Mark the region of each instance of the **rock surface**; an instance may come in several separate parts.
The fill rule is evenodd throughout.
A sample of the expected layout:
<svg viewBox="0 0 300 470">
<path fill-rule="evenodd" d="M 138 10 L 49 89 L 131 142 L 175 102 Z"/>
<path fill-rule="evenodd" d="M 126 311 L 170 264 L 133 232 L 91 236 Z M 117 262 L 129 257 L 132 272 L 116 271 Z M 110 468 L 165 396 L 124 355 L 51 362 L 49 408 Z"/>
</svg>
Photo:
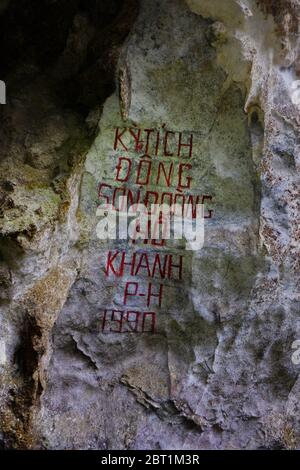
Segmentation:
<svg viewBox="0 0 300 470">
<path fill-rule="evenodd" d="M 299 365 L 292 361 L 292 343 L 300 338 L 299 309 L 299 168 L 300 164 L 298 78 L 300 72 L 298 31 L 300 4 L 297 0 L 186 0 L 140 0 L 138 12 L 136 1 L 91 2 L 90 10 L 77 1 L 43 2 L 35 14 L 36 36 L 43 35 L 43 44 L 27 34 L 33 9 L 26 20 L 22 17 L 14 0 L 1 7 L 1 22 L 8 28 L 18 20 L 19 27 L 5 59 L 9 101 L 1 111 L 3 125 L 1 131 L 1 319 L 0 361 L 1 373 L 1 425 L 3 445 L 8 448 L 87 449 L 300 449 Z M 100 310 L 107 307 L 121 308 L 124 283 L 132 278 L 127 274 L 124 279 L 106 278 L 102 265 L 109 249 L 125 250 L 128 256 L 142 247 L 119 242 L 107 242 L 96 238 L 99 181 L 109 181 L 115 168 L 114 134 L 116 126 L 193 133 L 192 184 L 195 193 L 212 195 L 213 217 L 205 222 L 205 245 L 200 251 L 188 251 L 185 246 L 167 248 L 167 253 L 184 254 L 183 280 L 164 283 L 167 294 L 157 312 L 157 334 L 102 334 Z M 49 40 L 51 27 L 64 18 L 55 42 Z M 25 59 L 17 52 L 23 40 L 27 46 Z M 158 252 L 151 245 L 142 248 L 150 255 Z"/>
</svg>

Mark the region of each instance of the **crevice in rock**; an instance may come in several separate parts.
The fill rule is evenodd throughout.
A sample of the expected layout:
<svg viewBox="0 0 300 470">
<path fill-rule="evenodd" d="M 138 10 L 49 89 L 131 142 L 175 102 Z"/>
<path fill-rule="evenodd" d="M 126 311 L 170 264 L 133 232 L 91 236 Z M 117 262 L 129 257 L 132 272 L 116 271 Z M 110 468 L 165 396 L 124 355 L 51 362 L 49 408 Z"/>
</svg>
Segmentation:
<svg viewBox="0 0 300 470">
<path fill-rule="evenodd" d="M 130 392 L 135 396 L 137 402 L 148 410 L 151 410 L 163 421 L 173 425 L 180 425 L 190 430 L 193 430 L 202 434 L 205 424 L 204 419 L 194 413 L 193 412 L 187 403 L 185 403 L 170 399 L 161 401 L 153 398 L 144 390 L 129 383 L 125 377 L 121 377 L 120 383 L 127 387 Z"/>
<path fill-rule="evenodd" d="M 89 367 L 92 367 L 93 370 L 98 370 L 98 368 L 97 364 L 89 354 L 81 347 L 79 345 L 75 338 L 71 335 L 70 335 L 74 348 L 76 352 L 80 357 L 84 359 L 84 361 L 88 363 Z"/>
</svg>

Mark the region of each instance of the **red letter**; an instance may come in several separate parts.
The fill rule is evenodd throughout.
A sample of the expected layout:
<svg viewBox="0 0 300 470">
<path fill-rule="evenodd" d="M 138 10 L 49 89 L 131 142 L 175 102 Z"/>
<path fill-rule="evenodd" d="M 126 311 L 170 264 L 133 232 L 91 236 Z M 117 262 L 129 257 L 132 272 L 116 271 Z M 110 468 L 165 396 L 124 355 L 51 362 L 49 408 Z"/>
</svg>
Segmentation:
<svg viewBox="0 0 300 470">
<path fill-rule="evenodd" d="M 153 133 L 154 129 L 145 129 L 145 131 L 147 134 L 147 138 L 145 152 L 145 156 L 150 156 L 148 155 L 149 147 L 149 142 L 150 134 Z"/>
<path fill-rule="evenodd" d="M 127 147 L 124 144 L 121 139 L 121 138 L 124 134 L 126 132 L 127 128 L 124 129 L 122 133 L 119 133 L 119 128 L 116 128 L 115 138 L 114 145 L 114 150 L 117 150 L 118 144 L 119 141 L 123 147 L 126 151 L 128 151 Z"/>
<path fill-rule="evenodd" d="M 155 258 L 153 265 L 153 268 L 151 276 L 153 278 L 155 277 L 156 267 L 158 264 L 159 274 L 162 279 L 166 278 L 165 277 L 166 273 L 166 268 L 168 257 L 170 255 L 164 255 L 164 266 L 162 271 L 162 269 L 160 257 L 161 255 L 156 253 Z"/>
<path fill-rule="evenodd" d="M 140 162 L 138 166 L 138 171 L 136 180 L 136 184 L 145 185 L 147 185 L 149 182 L 150 173 L 152 164 L 152 162 L 147 160 L 140 160 Z M 145 165 L 148 166 L 147 173 L 145 181 L 141 181 L 139 180 L 142 167 L 143 164 L 147 164 Z"/>
<path fill-rule="evenodd" d="M 105 201 L 108 205 L 109 201 L 109 196 L 103 195 L 101 192 L 102 187 L 106 187 L 110 189 L 111 189 L 111 186 L 107 184 L 103 183 L 100 183 L 99 185 L 98 194 L 99 200 L 101 197 L 105 198 Z"/>
<path fill-rule="evenodd" d="M 142 253 L 134 275 L 137 276 L 141 268 L 146 268 L 148 277 L 149 276 L 151 276 L 149 265 L 148 254 L 146 253 Z M 145 264 L 143 264 L 143 260 L 145 260 Z"/>
<path fill-rule="evenodd" d="M 143 332 L 148 332 L 155 333 L 155 326 L 156 314 L 153 312 L 146 312 L 143 314 L 142 331 Z M 149 331 L 145 331 L 145 326 L 146 320 L 148 316 L 151 316 L 151 327 Z"/>
<path fill-rule="evenodd" d="M 149 283 L 148 288 L 147 302 L 147 306 L 149 307 L 151 303 L 151 297 L 156 297 L 159 299 L 158 304 L 160 306 L 161 306 L 162 298 L 163 286 L 164 285 L 160 284 L 159 289 L 159 293 L 157 294 L 153 294 L 152 291 L 152 283 Z"/>
<path fill-rule="evenodd" d="M 188 184 L 184 185 L 182 183 L 182 177 L 183 169 L 186 168 L 189 170 L 192 168 L 192 165 L 188 164 L 180 164 L 179 167 L 179 173 L 178 186 L 180 189 L 183 188 L 190 188 L 191 183 L 192 179 L 192 177 L 188 176 L 186 177 L 187 183 Z"/>
<path fill-rule="evenodd" d="M 129 131 L 130 133 L 133 137 L 135 141 L 135 152 L 141 152 L 143 147 L 143 141 L 140 140 L 141 130 L 142 129 L 136 129 L 137 131 L 137 135 L 135 135 L 134 130 L 133 128 L 129 128 Z"/>
<path fill-rule="evenodd" d="M 102 321 L 102 332 L 104 332 L 106 323 L 108 322 L 106 320 L 107 310 L 102 311 L 104 312 L 103 318 Z"/>
<path fill-rule="evenodd" d="M 180 133 L 179 136 L 178 153 L 178 157 L 182 156 L 181 155 L 181 148 L 184 147 L 189 147 L 189 157 L 190 159 L 192 155 L 193 141 L 193 134 L 191 134 L 190 138 L 190 142 L 187 144 L 183 144 L 182 141 L 182 133 Z"/>
<path fill-rule="evenodd" d="M 203 194 L 202 200 L 202 204 L 204 204 L 204 202 L 206 199 L 211 201 L 212 200 L 212 196 L 204 195 Z M 204 218 L 212 218 L 213 210 L 208 210 L 209 215 L 205 215 Z"/>
<path fill-rule="evenodd" d="M 172 279 L 172 268 L 176 268 L 180 271 L 179 272 L 178 280 L 182 280 L 182 262 L 183 258 L 181 254 L 179 257 L 180 261 L 179 265 L 174 264 L 172 263 L 173 257 L 174 256 L 170 255 L 169 258 L 168 274 L 168 278 L 171 279 Z"/>
<path fill-rule="evenodd" d="M 167 131 L 165 134 L 164 143 L 164 156 L 168 156 L 171 157 L 175 154 L 171 153 L 169 153 L 167 148 L 168 142 L 168 136 L 172 134 L 174 135 L 175 133 L 171 131 Z"/>
<path fill-rule="evenodd" d="M 126 283 L 123 300 L 123 304 L 126 305 L 127 301 L 127 297 L 134 296 L 136 296 L 138 291 L 138 283 L 136 282 L 126 282 Z M 135 288 L 134 292 L 130 291 L 130 286 L 132 286 Z"/>
<path fill-rule="evenodd" d="M 109 276 L 109 271 L 111 270 L 114 275 L 118 277 L 121 276 L 121 268 L 118 273 L 114 268 L 113 263 L 113 262 L 117 257 L 119 254 L 118 250 L 112 257 L 112 253 L 110 250 L 108 253 L 106 266 L 105 271 L 105 275 L 108 276 Z"/>
<path fill-rule="evenodd" d="M 138 332 L 138 321 L 139 323 L 140 312 L 134 311 L 128 311 L 126 316 L 126 320 L 129 325 L 129 329 L 128 331 L 136 333 Z M 132 314 L 136 316 L 135 317 L 134 319 L 130 319 L 130 315 Z M 135 324 L 134 328 L 131 328 L 131 327 L 130 323 Z"/>
<path fill-rule="evenodd" d="M 128 158 L 123 157 L 119 157 L 119 162 L 117 166 L 116 167 L 117 173 L 116 177 L 116 181 L 125 182 L 127 182 L 128 181 L 132 163 L 130 159 Z M 128 162 L 127 174 L 126 175 L 124 178 L 120 178 L 120 173 L 122 169 L 122 161 L 124 161 Z"/>
<path fill-rule="evenodd" d="M 166 173 L 165 168 L 165 163 L 161 162 L 160 162 L 158 166 L 158 172 L 156 182 L 157 185 L 159 185 L 161 170 L 162 169 L 167 187 L 170 187 L 172 182 L 173 164 L 173 163 L 170 164 L 168 176 Z"/>
<path fill-rule="evenodd" d="M 145 195 L 145 197 L 143 202 L 146 207 L 147 207 L 148 211 L 151 211 L 151 205 L 153 204 L 157 204 L 157 203 L 159 196 L 158 192 L 154 191 L 147 191 Z M 154 200 L 152 203 L 150 200 L 150 196 L 152 195 L 154 196 Z M 149 201 L 150 203 L 150 207 L 148 207 Z"/>
<path fill-rule="evenodd" d="M 121 333 L 122 331 L 123 313 L 123 311 L 113 310 L 112 309 L 111 321 L 113 322 L 117 322 L 119 325 L 119 330 L 112 330 L 110 327 L 110 332 L 117 333 Z M 115 314 L 120 314 L 120 318 L 119 319 L 115 319 Z"/>
</svg>

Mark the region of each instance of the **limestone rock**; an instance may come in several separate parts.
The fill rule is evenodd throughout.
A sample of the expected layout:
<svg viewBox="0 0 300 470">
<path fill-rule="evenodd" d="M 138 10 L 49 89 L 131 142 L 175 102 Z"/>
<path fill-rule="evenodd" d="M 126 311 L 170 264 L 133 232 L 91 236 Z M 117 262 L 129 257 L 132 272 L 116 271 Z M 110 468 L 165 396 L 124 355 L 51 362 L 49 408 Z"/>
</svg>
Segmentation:
<svg viewBox="0 0 300 470">
<path fill-rule="evenodd" d="M 33 21 L 45 39 L 44 45 L 29 39 L 27 19 L 21 22 L 17 6 L 9 1 L 0 7 L 0 23 L 18 22 L 18 35 L 11 39 L 12 58 L 5 57 L 7 83 L 11 85 L 8 104 L 1 110 L 2 128 L 0 199 L 1 258 L 0 279 L 1 298 L 0 349 L 1 385 L 1 432 L 5 447 L 55 449 L 300 449 L 299 365 L 292 361 L 293 342 L 300 339 L 299 308 L 299 123 L 299 0 L 141 0 L 107 1 L 95 0 L 82 10 L 74 0 L 57 2 L 50 7 L 44 0 Z M 167 248 L 166 253 L 183 254 L 183 278 L 164 283 L 166 295 L 157 310 L 156 334 L 102 334 L 101 313 L 104 308 L 123 309 L 124 284 L 132 279 L 127 270 L 122 279 L 105 277 L 104 263 L 109 249 L 123 251 L 130 257 L 135 251 L 145 251 L 152 257 L 158 249 L 119 241 L 98 240 L 96 233 L 99 182 L 112 182 L 118 155 L 113 148 L 115 127 L 193 133 L 192 182 L 194 192 L 213 196 L 208 205 L 214 216 L 206 221 L 204 248 L 190 252 L 184 244 Z M 63 18 L 55 44 L 46 41 L 49 30 L 40 31 L 40 22 L 48 14 L 50 27 Z M 26 60 L 19 57 L 20 37 L 28 44 Z M 144 287 L 150 279 L 142 275 L 138 278 Z M 128 150 L 127 156 L 136 160 L 138 153 Z"/>
</svg>

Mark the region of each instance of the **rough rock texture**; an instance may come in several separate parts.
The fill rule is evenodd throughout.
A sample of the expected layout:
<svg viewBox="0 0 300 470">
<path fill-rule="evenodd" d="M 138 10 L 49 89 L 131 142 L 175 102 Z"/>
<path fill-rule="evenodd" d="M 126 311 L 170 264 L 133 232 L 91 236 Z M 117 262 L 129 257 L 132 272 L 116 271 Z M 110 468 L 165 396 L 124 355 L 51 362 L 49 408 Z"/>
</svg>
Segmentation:
<svg viewBox="0 0 300 470">
<path fill-rule="evenodd" d="M 0 31 L 5 53 L 1 78 L 7 81 L 8 104 L 1 109 L 1 299 L 1 340 L 0 344 L 2 441 L 6 447 L 65 449 L 215 449 L 300 448 L 299 367 L 291 361 L 293 341 L 300 339 L 299 310 L 299 168 L 300 164 L 299 109 L 294 103 L 292 86 L 300 71 L 298 30 L 300 6 L 299 0 L 140 0 L 138 13 L 136 1 L 39 1 L 39 9 L 28 0 L 1 2 Z M 193 189 L 200 194 L 212 194 L 214 217 L 206 220 L 204 249 L 194 252 L 184 250 L 184 282 L 173 282 L 158 314 L 157 334 L 101 334 L 100 311 L 104 305 L 121 305 L 122 286 L 120 281 L 109 283 L 100 267 L 110 244 L 96 239 L 97 184 L 114 170 L 112 146 L 116 125 L 193 132 L 195 139 L 193 157 Z M 136 247 L 118 241 L 113 246 L 131 253 Z"/>
</svg>

